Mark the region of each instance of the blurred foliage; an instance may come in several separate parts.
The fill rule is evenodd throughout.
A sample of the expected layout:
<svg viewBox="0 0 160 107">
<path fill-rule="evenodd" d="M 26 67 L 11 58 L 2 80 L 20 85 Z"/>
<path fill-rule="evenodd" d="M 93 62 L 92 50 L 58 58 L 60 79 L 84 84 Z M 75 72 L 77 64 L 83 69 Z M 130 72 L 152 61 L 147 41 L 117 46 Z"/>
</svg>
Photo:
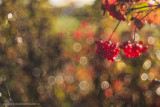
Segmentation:
<svg viewBox="0 0 160 107">
<path fill-rule="evenodd" d="M 0 103 L 2 107 L 6 102 L 17 103 L 39 103 L 34 107 L 87 107 L 91 106 L 96 107 L 120 106 L 124 107 L 135 106 L 141 107 L 146 106 L 160 106 L 160 86 L 152 84 L 151 80 L 156 78 L 160 79 L 159 70 L 160 72 L 160 38 L 159 40 L 160 26 L 152 24 L 146 26 L 140 31 L 136 33 L 136 41 L 142 40 L 145 44 L 149 46 L 148 52 L 135 59 L 131 58 L 127 59 L 122 51 L 116 58 L 116 61 L 112 63 L 105 59 L 103 59 L 95 53 L 96 46 L 94 41 L 100 38 L 104 41 L 108 39 L 118 21 L 114 20 L 108 16 L 102 16 L 102 13 L 100 9 L 101 5 L 101 1 L 97 0 L 93 6 L 85 6 L 81 8 L 76 8 L 72 6 L 57 8 L 52 7 L 47 0 L 2 0 L 0 7 L 1 12 L 0 13 Z M 132 25 L 122 22 L 113 37 L 112 41 L 121 43 L 129 40 L 133 40 L 133 30 Z"/>
</svg>

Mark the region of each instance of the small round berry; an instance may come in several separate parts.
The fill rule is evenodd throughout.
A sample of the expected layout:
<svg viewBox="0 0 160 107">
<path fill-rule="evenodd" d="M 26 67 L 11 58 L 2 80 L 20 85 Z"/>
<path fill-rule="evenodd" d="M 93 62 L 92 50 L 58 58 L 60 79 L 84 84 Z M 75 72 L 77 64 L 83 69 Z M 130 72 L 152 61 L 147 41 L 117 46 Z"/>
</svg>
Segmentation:
<svg viewBox="0 0 160 107">
<path fill-rule="evenodd" d="M 145 46 L 142 48 L 142 52 L 145 53 L 147 51 L 148 47 L 149 46 Z"/>
<path fill-rule="evenodd" d="M 130 56 L 129 54 L 125 54 L 125 55 L 128 59 Z"/>
<path fill-rule="evenodd" d="M 143 45 L 143 42 L 141 41 L 139 41 L 139 45 Z"/>
</svg>

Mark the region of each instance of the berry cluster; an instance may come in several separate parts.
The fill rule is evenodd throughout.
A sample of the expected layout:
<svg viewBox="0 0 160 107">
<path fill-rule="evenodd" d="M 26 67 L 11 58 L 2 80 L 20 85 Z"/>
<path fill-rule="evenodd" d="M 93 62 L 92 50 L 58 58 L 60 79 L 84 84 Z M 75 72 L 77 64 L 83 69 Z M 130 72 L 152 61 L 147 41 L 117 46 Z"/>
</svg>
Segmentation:
<svg viewBox="0 0 160 107">
<path fill-rule="evenodd" d="M 116 5 L 115 4 L 111 4 L 107 1 L 109 0 L 103 0 L 103 2 L 101 8 L 104 12 L 104 15 L 106 11 L 108 11 L 110 15 L 114 18 L 118 19 L 120 22 L 121 20 L 125 21 L 125 17 L 124 16 L 121 12 L 116 9 Z"/>
<path fill-rule="evenodd" d="M 116 5 L 112 4 L 113 5 L 110 5 L 108 10 L 110 15 L 114 18 L 116 18 L 116 19 L 125 21 L 125 17 L 124 16 L 121 12 L 116 10 Z"/>
<path fill-rule="evenodd" d="M 112 62 L 116 59 L 115 58 L 119 51 L 118 44 L 119 43 L 111 43 L 111 41 L 106 41 L 103 43 L 102 44 L 102 40 L 98 40 L 100 41 L 96 41 L 97 47 L 97 51 L 96 49 L 97 54 L 103 55 L 102 56 L 102 57 L 107 59 Z"/>
<path fill-rule="evenodd" d="M 143 46 L 143 42 L 141 41 L 138 43 L 130 43 L 130 41 L 127 41 L 122 45 L 119 47 L 122 48 L 124 51 L 125 55 L 128 59 L 129 57 L 138 58 L 136 57 L 140 56 L 141 53 L 145 53 L 148 48 L 147 46 Z"/>
</svg>

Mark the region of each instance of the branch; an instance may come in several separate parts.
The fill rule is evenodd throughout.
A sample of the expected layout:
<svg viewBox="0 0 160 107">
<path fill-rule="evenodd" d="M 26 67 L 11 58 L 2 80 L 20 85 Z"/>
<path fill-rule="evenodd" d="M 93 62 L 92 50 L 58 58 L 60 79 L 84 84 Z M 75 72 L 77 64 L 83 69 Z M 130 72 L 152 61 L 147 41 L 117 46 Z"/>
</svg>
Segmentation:
<svg viewBox="0 0 160 107">
<path fill-rule="evenodd" d="M 135 42 L 135 37 L 136 27 L 141 21 L 142 20 L 152 12 L 157 9 L 160 7 L 158 7 L 154 9 L 149 12 L 138 21 L 138 23 L 136 23 L 134 33 L 134 40 Z"/>
<path fill-rule="evenodd" d="M 153 1 L 156 2 L 158 4 L 160 4 L 160 3 L 159 3 L 155 0 Z"/>
<path fill-rule="evenodd" d="M 135 10 L 144 8 L 149 7 L 154 7 L 155 6 L 160 7 L 160 3 L 159 5 L 153 5 L 145 6 L 136 8 L 126 9 L 129 11 L 134 11 Z"/>
<path fill-rule="evenodd" d="M 160 4 L 156 5 L 152 5 L 140 7 L 136 8 L 126 9 L 128 12 L 124 15 L 126 15 L 131 12 L 135 10 L 144 8 L 149 7 L 153 7 L 157 6 L 158 9 L 160 6 Z"/>
</svg>

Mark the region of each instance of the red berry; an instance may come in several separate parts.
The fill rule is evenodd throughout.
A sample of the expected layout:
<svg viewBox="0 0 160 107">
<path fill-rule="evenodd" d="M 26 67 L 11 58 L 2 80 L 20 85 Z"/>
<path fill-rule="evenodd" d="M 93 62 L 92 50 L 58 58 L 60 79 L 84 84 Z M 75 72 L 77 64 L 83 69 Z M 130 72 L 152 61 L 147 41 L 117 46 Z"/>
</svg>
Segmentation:
<svg viewBox="0 0 160 107">
<path fill-rule="evenodd" d="M 131 56 L 128 54 L 124 55 L 128 58 Z"/>
<path fill-rule="evenodd" d="M 143 42 L 141 41 L 139 41 L 139 45 L 143 45 Z"/>
<path fill-rule="evenodd" d="M 142 52 L 145 53 L 147 51 L 148 47 L 146 46 L 145 45 L 142 49 Z"/>
</svg>

